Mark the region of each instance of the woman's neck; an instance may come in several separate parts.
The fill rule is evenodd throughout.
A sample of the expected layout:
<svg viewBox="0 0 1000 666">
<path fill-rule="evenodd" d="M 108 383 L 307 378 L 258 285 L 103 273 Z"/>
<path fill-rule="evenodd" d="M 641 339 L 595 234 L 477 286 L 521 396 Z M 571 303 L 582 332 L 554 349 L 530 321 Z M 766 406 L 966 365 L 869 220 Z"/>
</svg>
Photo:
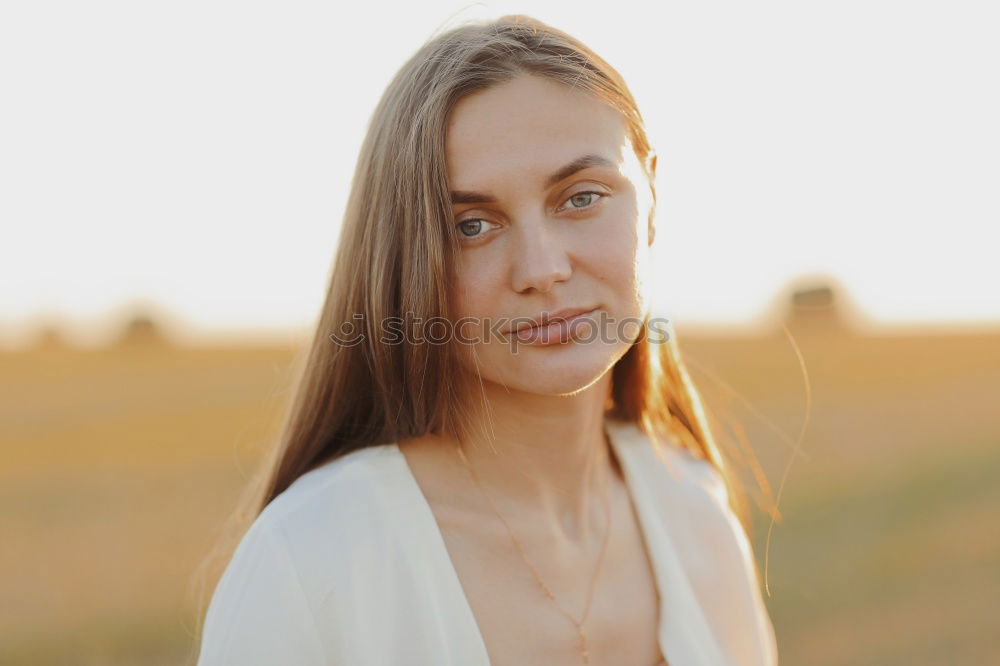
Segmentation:
<svg viewBox="0 0 1000 666">
<path fill-rule="evenodd" d="M 560 532 L 569 540 L 590 540 L 603 528 L 602 497 L 619 472 L 604 429 L 604 407 L 610 384 L 610 373 L 589 388 L 573 396 L 542 396 L 508 391 L 503 386 L 484 385 L 490 412 L 482 418 L 472 441 L 462 442 L 462 448 L 476 475 L 497 504 L 516 521 L 518 515 L 529 514 L 544 521 L 553 530 Z"/>
</svg>

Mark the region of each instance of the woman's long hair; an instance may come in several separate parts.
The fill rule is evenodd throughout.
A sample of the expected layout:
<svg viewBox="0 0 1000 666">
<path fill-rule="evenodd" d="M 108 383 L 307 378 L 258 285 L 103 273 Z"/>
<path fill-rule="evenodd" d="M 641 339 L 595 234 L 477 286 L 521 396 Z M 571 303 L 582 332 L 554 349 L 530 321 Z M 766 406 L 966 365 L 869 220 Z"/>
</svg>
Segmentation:
<svg viewBox="0 0 1000 666">
<path fill-rule="evenodd" d="M 447 179 L 445 139 L 449 113 L 461 98 L 524 74 L 542 76 L 594 95 L 624 115 L 631 144 L 648 177 L 655 207 L 655 160 L 635 100 L 618 72 L 578 40 L 531 17 L 512 15 L 489 21 L 462 25 L 436 36 L 416 52 L 395 75 L 373 113 L 357 161 L 325 301 L 312 342 L 300 357 L 296 391 L 288 407 L 279 441 L 261 467 L 235 515 L 237 534 L 301 475 L 350 451 L 439 431 L 468 439 L 472 433 L 479 384 L 461 363 L 454 345 L 381 344 L 379 323 L 406 315 L 452 319 L 447 288 L 459 242 L 451 231 L 453 216 Z M 673 333 L 664 343 L 649 342 L 648 319 L 635 342 L 614 367 L 607 415 L 639 424 L 642 429 L 711 462 L 725 479 L 731 504 L 749 535 L 746 499 L 712 435 L 698 392 L 688 375 Z M 343 336 L 361 326 L 363 340 L 352 346 L 333 342 L 330 335 Z"/>
</svg>

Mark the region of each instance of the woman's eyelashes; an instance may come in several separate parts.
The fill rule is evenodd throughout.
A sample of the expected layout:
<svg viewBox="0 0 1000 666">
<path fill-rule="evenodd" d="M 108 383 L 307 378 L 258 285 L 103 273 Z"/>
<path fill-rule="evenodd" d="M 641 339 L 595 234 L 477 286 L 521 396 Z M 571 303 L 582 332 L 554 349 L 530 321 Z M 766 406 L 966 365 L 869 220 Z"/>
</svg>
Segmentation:
<svg viewBox="0 0 1000 666">
<path fill-rule="evenodd" d="M 609 196 L 605 193 L 597 191 L 582 191 L 572 194 L 556 212 L 561 212 L 566 209 L 573 210 L 584 210 L 594 207 L 600 199 Z M 456 226 L 463 240 L 474 240 L 486 235 L 478 233 L 487 225 L 500 226 L 481 218 L 468 218 L 457 223 Z M 580 205 L 575 205 L 581 201 L 585 201 Z"/>
<path fill-rule="evenodd" d="M 463 238 L 476 238 L 479 236 L 478 232 L 482 229 L 484 224 L 493 224 L 480 218 L 472 218 L 459 222 L 456 226 Z"/>
<path fill-rule="evenodd" d="M 582 191 L 570 196 L 567 200 L 567 202 L 571 202 L 575 199 L 589 195 L 596 195 L 599 197 L 605 196 L 605 194 L 601 192 L 595 191 Z M 575 206 L 575 205 L 570 208 L 581 209 L 591 207 L 588 205 Z M 590 199 L 591 204 L 596 203 L 597 199 Z M 558 209 L 562 211 L 562 208 Z"/>
</svg>

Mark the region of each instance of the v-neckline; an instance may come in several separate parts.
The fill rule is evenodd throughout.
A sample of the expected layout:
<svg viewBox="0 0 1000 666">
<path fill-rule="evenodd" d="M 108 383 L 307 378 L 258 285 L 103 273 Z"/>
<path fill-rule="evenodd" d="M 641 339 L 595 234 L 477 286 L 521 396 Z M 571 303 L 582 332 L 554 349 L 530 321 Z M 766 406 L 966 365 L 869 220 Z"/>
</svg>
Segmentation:
<svg viewBox="0 0 1000 666">
<path fill-rule="evenodd" d="M 667 605 L 664 580 L 659 561 L 661 554 L 652 539 L 652 522 L 655 518 L 643 488 L 636 478 L 638 470 L 633 467 L 639 462 L 631 460 L 628 445 L 636 442 L 628 442 L 619 429 L 630 424 L 604 419 L 605 429 L 621 469 L 626 490 L 637 519 L 641 539 L 646 549 L 656 588 L 658 603 L 657 642 L 662 660 L 656 666 L 669 662 L 665 644 L 667 617 Z M 440 564 L 441 570 L 447 577 L 454 607 L 460 608 L 465 618 L 467 635 L 474 638 L 476 651 L 480 653 L 481 666 L 492 666 L 483 635 L 446 544 L 443 533 L 430 505 L 405 455 L 396 443 L 391 443 L 388 448 L 400 459 L 408 487 L 405 491 L 413 497 L 411 507 L 417 511 L 423 523 L 420 529 L 431 536 L 435 558 Z"/>
</svg>

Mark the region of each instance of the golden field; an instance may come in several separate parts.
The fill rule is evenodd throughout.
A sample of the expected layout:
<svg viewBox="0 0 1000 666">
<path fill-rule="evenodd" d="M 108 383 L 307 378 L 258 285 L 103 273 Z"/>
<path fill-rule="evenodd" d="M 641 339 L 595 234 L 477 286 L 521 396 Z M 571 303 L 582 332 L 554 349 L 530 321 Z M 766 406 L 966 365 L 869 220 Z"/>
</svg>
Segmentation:
<svg viewBox="0 0 1000 666">
<path fill-rule="evenodd" d="M 787 334 L 739 336 L 727 331 L 677 331 L 693 378 L 727 434 L 741 434 L 752 447 L 774 496 L 790 463 L 767 553 L 768 604 L 776 629 L 783 666 L 1000 664 L 1000 330 L 857 334 L 831 323 L 799 325 L 792 323 Z M 199 591 L 194 578 L 264 450 L 274 439 L 291 386 L 295 348 L 184 348 L 150 342 L 82 352 L 57 345 L 0 354 L 0 489 L 4 541 L 0 553 L 0 664 L 194 664 L 198 595 L 210 594 L 215 579 Z M 754 508 L 754 545 L 763 575 L 770 517 L 747 458 L 743 476 Z M 801 457 L 791 451 L 805 422 Z"/>
</svg>

